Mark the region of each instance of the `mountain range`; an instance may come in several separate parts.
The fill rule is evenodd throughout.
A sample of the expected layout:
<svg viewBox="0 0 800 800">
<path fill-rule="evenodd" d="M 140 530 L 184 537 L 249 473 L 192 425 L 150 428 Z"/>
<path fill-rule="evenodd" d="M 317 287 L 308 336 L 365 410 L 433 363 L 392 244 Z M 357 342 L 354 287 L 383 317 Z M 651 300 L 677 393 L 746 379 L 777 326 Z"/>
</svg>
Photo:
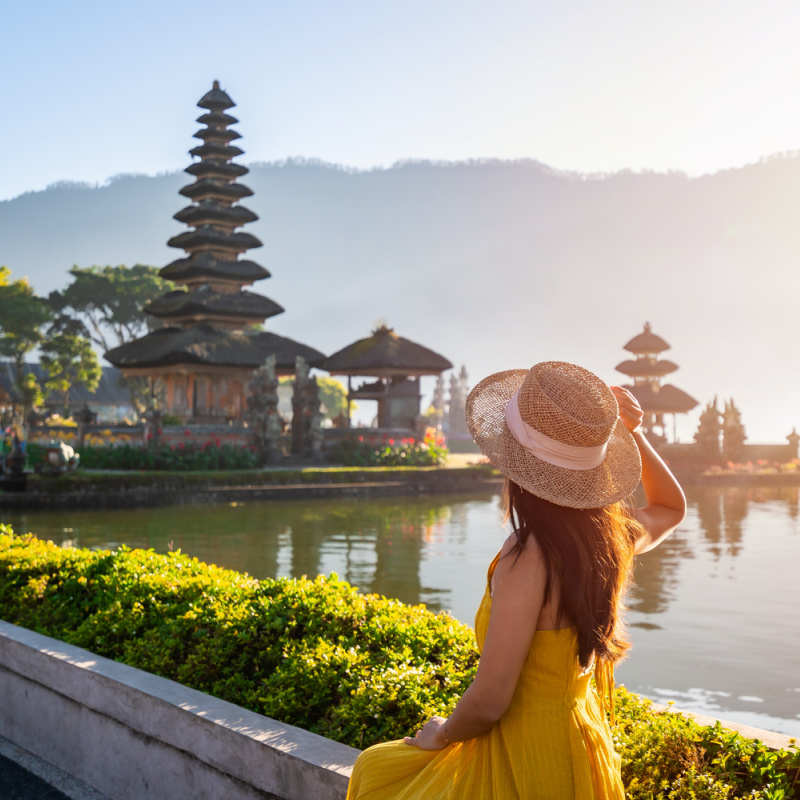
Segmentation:
<svg viewBox="0 0 800 800">
<path fill-rule="evenodd" d="M 556 359 L 581 363 L 611 383 L 627 380 L 613 368 L 627 356 L 622 346 L 648 323 L 673 346 L 663 355 L 681 366 L 668 380 L 694 396 L 701 405 L 677 426 L 681 440 L 690 440 L 700 407 L 717 396 L 736 400 L 751 441 L 781 440 L 800 420 L 797 301 L 800 296 L 800 158 L 793 154 L 693 179 L 682 174 L 624 173 L 590 176 L 558 172 L 534 161 L 407 162 L 363 172 L 309 160 L 254 165 L 242 181 L 256 192 L 246 203 L 261 219 L 245 228 L 265 244 L 247 255 L 268 268 L 273 277 L 252 287 L 284 306 L 287 312 L 267 321 L 266 328 L 301 341 L 329 354 L 368 334 L 379 322 L 467 367 L 472 384 L 490 372 Z M 26 276 L 40 295 L 65 285 L 70 266 L 141 263 L 162 266 L 181 255 L 164 244 L 184 227 L 171 218 L 187 202 L 176 193 L 192 179 L 179 172 L 153 176 L 119 176 L 100 186 L 59 184 L 0 203 L 0 260 L 17 277 Z"/>
</svg>

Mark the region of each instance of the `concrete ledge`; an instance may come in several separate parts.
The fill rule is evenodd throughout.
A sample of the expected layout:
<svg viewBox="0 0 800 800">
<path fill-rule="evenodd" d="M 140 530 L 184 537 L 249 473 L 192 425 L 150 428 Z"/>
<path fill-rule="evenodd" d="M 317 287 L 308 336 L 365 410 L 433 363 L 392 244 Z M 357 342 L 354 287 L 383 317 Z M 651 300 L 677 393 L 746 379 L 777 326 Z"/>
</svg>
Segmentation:
<svg viewBox="0 0 800 800">
<path fill-rule="evenodd" d="M 268 718 L 177 684 L 0 620 L 0 735 L 77 777 L 115 800 L 131 798 L 205 798 L 291 800 L 340 800 L 345 797 L 348 780 L 358 750 Z"/>
<path fill-rule="evenodd" d="M 788 748 L 797 744 L 797 739 L 786 735 L 730 721 L 722 720 L 705 715 L 678 709 L 672 706 L 652 702 L 650 707 L 658 712 L 679 714 L 693 719 L 698 725 L 712 727 L 719 721 L 724 728 L 738 732 L 746 738 L 760 740 L 771 749 L 778 750 Z"/>
</svg>

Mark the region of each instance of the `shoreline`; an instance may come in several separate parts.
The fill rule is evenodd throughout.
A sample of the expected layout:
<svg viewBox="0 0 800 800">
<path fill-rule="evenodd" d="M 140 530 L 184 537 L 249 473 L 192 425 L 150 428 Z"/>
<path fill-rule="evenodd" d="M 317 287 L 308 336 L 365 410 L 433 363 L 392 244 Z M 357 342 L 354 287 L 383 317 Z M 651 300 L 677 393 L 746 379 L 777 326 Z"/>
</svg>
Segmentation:
<svg viewBox="0 0 800 800">
<path fill-rule="evenodd" d="M 27 492 L 0 492 L 0 510 L 63 510 L 93 508 L 126 508 L 256 501 L 334 498 L 360 498 L 498 492 L 502 486 L 502 480 L 491 467 L 470 465 L 441 468 L 432 467 L 362 468 L 314 467 L 249 471 L 164 473 L 160 472 L 104 472 L 80 471 L 55 478 L 30 477 Z"/>
<path fill-rule="evenodd" d="M 27 492 L 4 492 L 0 480 L 0 510 L 63 510 L 93 508 L 113 509 L 235 502 L 335 498 L 361 498 L 499 492 L 503 483 L 502 476 L 489 465 L 476 463 L 463 455 L 445 467 L 386 467 L 370 468 L 303 466 L 215 472 L 104 471 L 82 470 L 53 478 L 29 475 Z M 763 474 L 753 473 L 718 473 L 702 474 L 677 470 L 675 474 L 682 486 L 746 488 L 765 488 L 800 487 L 800 473 Z"/>
</svg>

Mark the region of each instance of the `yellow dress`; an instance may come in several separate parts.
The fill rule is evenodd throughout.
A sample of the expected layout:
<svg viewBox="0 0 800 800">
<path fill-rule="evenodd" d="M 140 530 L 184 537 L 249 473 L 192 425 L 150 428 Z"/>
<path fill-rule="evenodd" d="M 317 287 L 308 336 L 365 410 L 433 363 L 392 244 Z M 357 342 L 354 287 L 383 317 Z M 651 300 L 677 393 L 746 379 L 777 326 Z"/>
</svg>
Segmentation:
<svg viewBox="0 0 800 800">
<path fill-rule="evenodd" d="M 398 740 L 367 748 L 356 761 L 346 800 L 624 800 L 625 795 L 620 776 L 620 760 L 614 749 L 611 734 L 598 694 L 591 684 L 591 673 L 580 672 L 577 639 L 574 628 L 536 631 L 510 706 L 502 718 L 486 733 L 474 739 L 454 743 L 439 751 L 423 751 Z M 479 649 L 485 640 L 491 608 L 491 597 L 488 585 L 476 615 L 475 628 Z M 607 684 L 606 675 L 598 675 L 598 685 Z M 490 579 L 497 561 L 496 557 L 489 570 Z"/>
</svg>

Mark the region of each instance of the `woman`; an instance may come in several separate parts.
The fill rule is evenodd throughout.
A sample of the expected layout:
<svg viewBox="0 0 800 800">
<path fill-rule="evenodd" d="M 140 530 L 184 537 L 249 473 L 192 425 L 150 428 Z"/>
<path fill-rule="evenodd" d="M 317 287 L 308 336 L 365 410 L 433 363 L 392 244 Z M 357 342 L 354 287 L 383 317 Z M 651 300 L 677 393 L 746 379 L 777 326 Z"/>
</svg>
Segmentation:
<svg viewBox="0 0 800 800">
<path fill-rule="evenodd" d="M 604 706 L 612 713 L 613 665 L 628 649 L 621 618 L 621 603 L 634 555 L 655 547 L 683 520 L 686 505 L 681 488 L 641 432 L 642 411 L 632 394 L 619 387 L 610 388 L 586 369 L 561 362 L 544 362 L 526 370 L 496 373 L 480 382 L 468 397 L 466 413 L 471 435 L 492 464 L 505 475 L 505 510 L 513 530 L 489 569 L 488 584 L 474 625 L 482 657 L 474 679 L 449 718 L 433 717 L 412 737 L 370 748 L 358 758 L 351 780 L 347 800 L 457 800 L 536 800 L 623 800 L 624 792 Z M 631 510 L 622 504 L 642 479 L 647 506 Z"/>
</svg>

